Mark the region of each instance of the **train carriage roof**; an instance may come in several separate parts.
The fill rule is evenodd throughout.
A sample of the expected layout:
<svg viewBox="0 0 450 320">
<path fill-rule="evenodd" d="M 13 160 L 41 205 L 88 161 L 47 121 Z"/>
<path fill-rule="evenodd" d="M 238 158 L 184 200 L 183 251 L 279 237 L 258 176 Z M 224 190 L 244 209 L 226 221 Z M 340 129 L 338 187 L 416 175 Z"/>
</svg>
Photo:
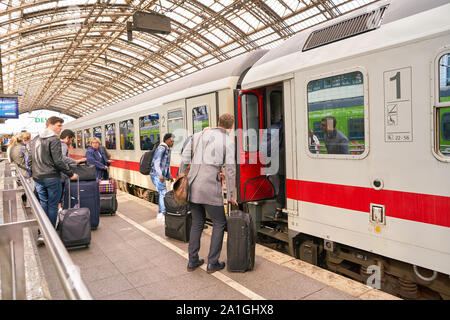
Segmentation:
<svg viewBox="0 0 450 320">
<path fill-rule="evenodd" d="M 268 51 L 266 50 L 257 50 L 229 60 L 217 65 L 215 65 L 169 83 L 118 103 L 78 119 L 69 124 L 70 127 L 78 126 L 82 126 L 90 120 L 106 116 L 113 117 L 122 113 L 131 108 L 138 106 L 143 103 L 149 102 L 163 98 L 160 102 L 166 103 L 180 98 L 171 95 L 185 91 L 188 95 L 190 91 L 192 93 L 186 97 L 208 92 L 202 92 L 201 86 L 207 84 L 222 80 L 214 90 L 219 90 L 231 85 L 235 85 L 243 72 L 249 68 Z M 195 92 L 193 88 L 199 88 Z M 234 79 L 230 83 L 230 78 Z"/>
<path fill-rule="evenodd" d="M 336 49 L 327 46 L 334 43 L 325 44 L 307 51 L 303 49 L 309 38 L 314 32 L 322 30 L 356 18 L 374 11 L 381 8 L 387 7 L 382 16 L 379 27 L 376 31 L 383 32 L 383 26 L 402 19 L 410 17 L 419 13 L 449 4 L 449 0 L 383 0 L 363 8 L 343 17 L 340 17 L 316 27 L 304 31 L 285 41 L 276 48 L 272 49 L 257 62 L 243 80 L 243 88 L 254 87 L 259 82 L 264 82 L 267 78 L 267 70 L 274 70 L 273 66 L 277 65 L 277 71 L 270 74 L 281 76 L 283 72 L 292 72 L 298 69 L 300 65 L 306 65 L 307 63 L 299 63 L 302 59 L 301 57 L 309 58 L 318 55 L 322 55 L 324 51 Z M 365 37 L 365 32 L 354 36 L 345 38 L 340 40 L 345 40 L 349 38 L 346 44 L 350 47 L 356 42 L 358 42 Z M 285 64 L 285 68 L 280 67 L 280 62 L 290 60 Z M 446 14 L 442 14 L 442 18 L 448 19 L 450 12 Z M 297 54 L 293 59 L 287 56 Z M 305 52 L 305 56 L 296 56 L 301 54 Z M 383 35 L 388 39 L 390 35 Z M 369 44 L 366 49 L 371 49 Z"/>
</svg>

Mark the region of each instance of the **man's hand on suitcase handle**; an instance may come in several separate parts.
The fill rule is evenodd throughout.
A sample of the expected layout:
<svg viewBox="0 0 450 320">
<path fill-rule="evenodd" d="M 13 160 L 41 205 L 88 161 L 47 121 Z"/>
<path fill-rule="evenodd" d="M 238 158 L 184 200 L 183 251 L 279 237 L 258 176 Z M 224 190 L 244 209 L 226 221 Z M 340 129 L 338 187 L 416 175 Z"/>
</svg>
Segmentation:
<svg viewBox="0 0 450 320">
<path fill-rule="evenodd" d="M 70 177 L 70 180 L 77 180 L 79 178 L 78 174 L 74 173 L 72 177 Z"/>
</svg>

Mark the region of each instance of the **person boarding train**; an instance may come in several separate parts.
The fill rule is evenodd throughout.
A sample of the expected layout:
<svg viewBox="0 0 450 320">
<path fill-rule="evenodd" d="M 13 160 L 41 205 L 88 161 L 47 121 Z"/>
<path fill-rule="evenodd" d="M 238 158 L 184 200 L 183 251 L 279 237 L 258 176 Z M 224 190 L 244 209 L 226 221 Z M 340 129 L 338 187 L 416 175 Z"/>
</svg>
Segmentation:
<svg viewBox="0 0 450 320">
<path fill-rule="evenodd" d="M 234 125 L 234 116 L 230 114 L 223 114 L 219 119 L 218 127 L 194 134 L 190 142 L 186 146 L 182 154 L 182 160 L 179 174 L 184 174 L 190 164 L 188 176 L 189 186 L 189 202 L 192 218 L 192 222 L 189 245 L 189 259 L 186 271 L 193 271 L 204 263 L 204 259 L 199 259 L 200 240 L 206 217 L 205 209 L 207 210 L 213 222 L 213 228 L 208 259 L 207 272 L 211 273 L 225 268 L 225 262 L 219 262 L 221 252 L 226 221 L 220 178 L 220 172 L 224 165 L 225 171 L 228 201 L 237 206 L 235 191 L 236 175 L 234 148 L 234 143 L 229 136 L 229 131 Z M 191 151 L 194 156 L 191 160 Z"/>
</svg>

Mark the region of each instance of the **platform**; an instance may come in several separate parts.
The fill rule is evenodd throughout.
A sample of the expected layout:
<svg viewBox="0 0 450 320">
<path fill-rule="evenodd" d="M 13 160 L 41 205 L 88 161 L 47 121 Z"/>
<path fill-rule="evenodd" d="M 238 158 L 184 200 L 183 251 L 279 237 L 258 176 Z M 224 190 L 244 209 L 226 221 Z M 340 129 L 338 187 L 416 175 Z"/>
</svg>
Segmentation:
<svg viewBox="0 0 450 320">
<path fill-rule="evenodd" d="M 162 300 L 247 300 L 251 299 L 286 300 L 348 300 L 393 299 L 397 298 L 357 282 L 327 271 L 261 245 L 256 244 L 255 270 L 244 273 L 230 273 L 226 269 L 212 274 L 206 273 L 206 264 L 191 273 L 186 271 L 188 252 L 188 244 L 164 236 L 164 224 L 156 220 L 158 206 L 123 192 L 118 193 L 119 209 L 115 216 L 101 215 L 99 229 L 92 232 L 91 246 L 87 249 L 69 250 L 73 262 L 80 267 L 81 275 L 94 299 L 109 299 L 130 300 L 139 299 Z M 46 276 L 47 284 L 53 299 L 66 299 L 44 247 L 38 249 Z M 207 258 L 212 228 L 210 225 L 203 233 L 200 254 L 200 258 Z M 226 233 L 220 261 L 226 262 Z"/>
</svg>

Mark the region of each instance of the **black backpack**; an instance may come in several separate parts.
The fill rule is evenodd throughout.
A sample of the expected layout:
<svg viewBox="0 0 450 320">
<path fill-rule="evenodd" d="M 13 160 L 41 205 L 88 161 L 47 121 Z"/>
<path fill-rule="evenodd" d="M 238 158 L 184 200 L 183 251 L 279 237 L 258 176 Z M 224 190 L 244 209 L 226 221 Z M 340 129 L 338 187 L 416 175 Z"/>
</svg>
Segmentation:
<svg viewBox="0 0 450 320">
<path fill-rule="evenodd" d="M 145 175 L 149 175 L 150 173 L 153 156 L 159 144 L 157 146 L 156 143 L 152 150 L 145 152 L 141 157 L 139 166 L 139 170 L 141 174 Z"/>
</svg>

